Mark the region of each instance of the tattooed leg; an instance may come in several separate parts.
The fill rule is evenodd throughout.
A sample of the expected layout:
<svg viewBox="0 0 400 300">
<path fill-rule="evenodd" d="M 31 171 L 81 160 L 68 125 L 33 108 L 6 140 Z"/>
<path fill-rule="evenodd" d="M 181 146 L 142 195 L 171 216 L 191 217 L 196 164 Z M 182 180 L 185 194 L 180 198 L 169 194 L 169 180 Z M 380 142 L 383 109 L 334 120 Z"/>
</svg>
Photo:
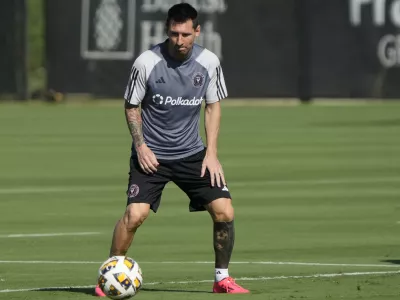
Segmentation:
<svg viewBox="0 0 400 300">
<path fill-rule="evenodd" d="M 229 222 L 214 222 L 214 240 L 215 262 L 215 268 L 227 269 L 230 261 L 231 256 L 233 249 L 235 237 L 234 226 L 234 221 Z"/>
</svg>

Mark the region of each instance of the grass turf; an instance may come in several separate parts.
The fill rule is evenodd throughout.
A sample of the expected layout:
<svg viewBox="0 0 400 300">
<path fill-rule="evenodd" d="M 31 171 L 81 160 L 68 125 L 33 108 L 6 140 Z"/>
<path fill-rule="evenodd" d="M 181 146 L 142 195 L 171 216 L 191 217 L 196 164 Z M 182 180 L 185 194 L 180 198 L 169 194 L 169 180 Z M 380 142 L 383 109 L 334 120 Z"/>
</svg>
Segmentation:
<svg viewBox="0 0 400 300">
<path fill-rule="evenodd" d="M 232 298 L 276 299 L 396 299 L 400 296 L 399 279 L 400 263 L 399 229 L 400 223 L 400 105 L 395 103 L 364 105 L 333 105 L 273 106 L 224 103 L 219 154 L 233 195 L 236 212 L 236 244 L 229 272 L 253 294 Z M 107 257 L 113 226 L 124 211 L 130 143 L 121 105 L 85 105 L 1 104 L 0 112 L 0 299 L 91 299 L 98 267 Z M 188 213 L 188 198 L 176 187 L 170 183 L 164 192 L 160 212 L 151 215 L 139 232 L 128 254 L 139 262 L 144 272 L 145 287 L 137 299 L 201 299 L 221 296 L 210 294 L 212 283 L 200 281 L 213 279 L 211 220 L 205 213 Z M 7 237 L 12 234 L 79 233 L 84 231 L 90 234 L 41 237 Z M 34 288 L 45 288 L 38 291 L 26 291 Z M 331 277 L 320 277 L 331 273 Z"/>
</svg>

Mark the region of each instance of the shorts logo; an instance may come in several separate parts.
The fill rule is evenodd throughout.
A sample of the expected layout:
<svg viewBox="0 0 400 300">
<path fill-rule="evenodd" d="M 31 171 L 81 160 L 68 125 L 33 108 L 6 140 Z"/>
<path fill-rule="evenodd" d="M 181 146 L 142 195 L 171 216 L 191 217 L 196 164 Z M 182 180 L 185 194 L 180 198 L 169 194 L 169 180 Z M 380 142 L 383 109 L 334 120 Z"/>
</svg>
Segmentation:
<svg viewBox="0 0 400 300">
<path fill-rule="evenodd" d="M 139 193 L 139 186 L 135 184 L 132 184 L 129 189 L 128 196 L 129 198 L 133 198 L 137 196 Z"/>
<path fill-rule="evenodd" d="M 160 94 L 157 94 L 153 95 L 152 99 L 155 104 L 163 104 L 163 96 L 160 95 Z"/>
<path fill-rule="evenodd" d="M 194 74 L 192 78 L 192 82 L 194 87 L 199 88 L 204 85 L 205 77 L 202 73 L 198 72 Z"/>
</svg>

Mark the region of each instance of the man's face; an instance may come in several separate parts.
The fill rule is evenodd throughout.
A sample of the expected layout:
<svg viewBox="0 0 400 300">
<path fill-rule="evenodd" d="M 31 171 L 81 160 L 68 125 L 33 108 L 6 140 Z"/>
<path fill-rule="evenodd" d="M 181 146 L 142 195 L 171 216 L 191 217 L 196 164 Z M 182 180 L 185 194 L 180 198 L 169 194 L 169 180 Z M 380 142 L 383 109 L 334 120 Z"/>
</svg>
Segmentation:
<svg viewBox="0 0 400 300">
<path fill-rule="evenodd" d="M 185 58 L 191 50 L 193 46 L 196 37 L 198 37 L 200 33 L 200 26 L 194 29 L 193 26 L 193 21 L 190 19 L 183 23 L 177 23 L 172 20 L 170 22 L 167 34 L 169 38 L 169 45 L 170 53 L 175 57 L 179 59 Z"/>
</svg>

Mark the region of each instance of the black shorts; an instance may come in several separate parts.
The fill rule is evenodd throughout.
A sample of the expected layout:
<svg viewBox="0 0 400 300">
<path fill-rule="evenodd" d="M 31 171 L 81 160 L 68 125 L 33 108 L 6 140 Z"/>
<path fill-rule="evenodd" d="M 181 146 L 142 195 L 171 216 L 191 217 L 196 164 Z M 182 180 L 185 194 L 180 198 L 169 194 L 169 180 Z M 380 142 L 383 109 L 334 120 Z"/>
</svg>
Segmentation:
<svg viewBox="0 0 400 300">
<path fill-rule="evenodd" d="M 156 212 L 160 204 L 162 192 L 166 184 L 171 181 L 187 194 L 190 200 L 189 207 L 189 211 L 201 211 L 205 210 L 204 205 L 208 204 L 214 200 L 221 198 L 232 198 L 226 186 L 211 186 L 211 178 L 208 169 L 204 177 L 200 177 L 201 173 L 202 164 L 205 154 L 205 149 L 191 156 L 177 160 L 158 160 L 159 164 L 157 168 L 157 173 L 149 174 L 144 173 L 140 166 L 136 157 L 131 157 L 130 162 L 129 183 L 127 193 L 127 205 L 134 203 L 148 203 L 153 211 Z"/>
</svg>

